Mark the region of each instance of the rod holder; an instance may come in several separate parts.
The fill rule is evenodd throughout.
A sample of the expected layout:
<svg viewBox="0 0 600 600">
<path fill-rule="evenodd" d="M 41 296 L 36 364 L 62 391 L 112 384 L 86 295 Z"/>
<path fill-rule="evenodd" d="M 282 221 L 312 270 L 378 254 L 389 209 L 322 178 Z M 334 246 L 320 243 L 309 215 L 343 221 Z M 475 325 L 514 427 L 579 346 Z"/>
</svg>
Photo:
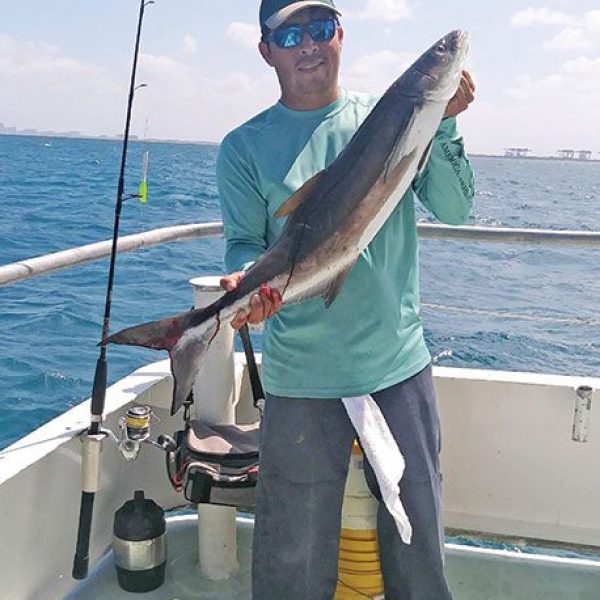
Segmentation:
<svg viewBox="0 0 600 600">
<path fill-rule="evenodd" d="M 593 390 L 590 386 L 583 385 L 576 388 L 576 400 L 572 436 L 573 441 L 582 443 L 587 442 L 589 425 L 590 421 L 592 404 Z"/>
</svg>

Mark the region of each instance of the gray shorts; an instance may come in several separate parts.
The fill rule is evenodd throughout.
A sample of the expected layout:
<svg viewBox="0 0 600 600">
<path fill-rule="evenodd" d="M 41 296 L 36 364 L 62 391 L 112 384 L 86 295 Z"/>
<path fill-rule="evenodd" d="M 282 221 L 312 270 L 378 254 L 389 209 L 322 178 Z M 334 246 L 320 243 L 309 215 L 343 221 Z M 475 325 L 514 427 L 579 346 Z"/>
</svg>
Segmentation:
<svg viewBox="0 0 600 600">
<path fill-rule="evenodd" d="M 332 600 L 337 584 L 341 508 L 351 449 L 356 434 L 340 399 L 284 398 L 268 394 L 261 430 L 260 471 L 258 487 L 253 560 L 253 600 Z M 430 366 L 410 379 L 373 394 L 406 461 L 406 468 L 401 484 L 400 496 L 413 527 L 413 540 L 409 547 L 401 541 L 394 521 L 383 504 L 378 507 L 378 538 L 386 600 L 451 600 L 451 595 L 444 576 L 443 541 L 440 502 L 440 475 L 439 470 L 440 426 Z M 379 497 L 376 480 L 369 464 L 365 460 L 365 475 L 375 496 Z"/>
</svg>

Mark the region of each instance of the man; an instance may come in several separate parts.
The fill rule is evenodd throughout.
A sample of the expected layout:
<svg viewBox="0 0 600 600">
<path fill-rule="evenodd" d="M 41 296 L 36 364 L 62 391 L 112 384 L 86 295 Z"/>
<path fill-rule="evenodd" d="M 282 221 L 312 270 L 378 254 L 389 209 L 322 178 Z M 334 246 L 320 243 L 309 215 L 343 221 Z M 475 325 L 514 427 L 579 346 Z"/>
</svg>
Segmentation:
<svg viewBox="0 0 600 600">
<path fill-rule="evenodd" d="M 253 600 L 332 600 L 336 588 L 341 506 L 354 431 L 340 398 L 371 394 L 380 408 L 407 463 L 400 488 L 400 496 L 414 529 L 412 544 L 403 545 L 391 516 L 381 503 L 378 516 L 378 537 L 386 600 L 450 600 L 443 569 L 443 533 L 440 512 L 439 423 L 430 365 L 419 313 L 417 247 L 413 192 L 439 219 L 447 223 L 465 222 L 473 199 L 473 178 L 454 119 L 473 99 L 474 85 L 466 72 L 437 132 L 428 164 L 356 264 L 335 301 L 327 310 L 320 299 L 282 308 L 280 292 L 268 289 L 253 297 L 249 314 L 238 314 L 232 325 L 267 320 L 263 346 L 263 377 L 267 400 L 261 430 L 261 465 L 254 536 Z M 275 241 L 284 224 L 273 216 L 278 207 L 310 177 L 332 163 L 376 103 L 377 98 L 340 89 L 337 82 L 344 35 L 333 0 L 261 0 L 260 13 L 262 36 L 258 51 L 275 71 L 282 91 L 279 102 L 227 135 L 220 149 L 217 172 L 226 239 L 226 267 L 233 273 L 221 279 L 224 288 L 234 289 L 246 268 Z M 368 463 L 365 474 L 377 496 L 377 484 Z"/>
</svg>

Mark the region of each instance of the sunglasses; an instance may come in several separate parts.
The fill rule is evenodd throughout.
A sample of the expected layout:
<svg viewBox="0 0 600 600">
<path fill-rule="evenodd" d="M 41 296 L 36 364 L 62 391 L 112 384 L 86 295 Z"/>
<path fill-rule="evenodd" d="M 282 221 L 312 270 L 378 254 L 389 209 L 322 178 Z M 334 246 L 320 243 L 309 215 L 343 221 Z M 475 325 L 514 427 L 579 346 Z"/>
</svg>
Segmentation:
<svg viewBox="0 0 600 600">
<path fill-rule="evenodd" d="M 292 25 L 279 27 L 268 34 L 265 39 L 266 42 L 273 42 L 280 48 L 288 49 L 298 47 L 303 43 L 304 33 L 308 33 L 312 40 L 316 43 L 326 42 L 331 40 L 334 36 L 339 23 L 336 18 L 332 18 L 311 21 L 305 25 Z"/>
</svg>

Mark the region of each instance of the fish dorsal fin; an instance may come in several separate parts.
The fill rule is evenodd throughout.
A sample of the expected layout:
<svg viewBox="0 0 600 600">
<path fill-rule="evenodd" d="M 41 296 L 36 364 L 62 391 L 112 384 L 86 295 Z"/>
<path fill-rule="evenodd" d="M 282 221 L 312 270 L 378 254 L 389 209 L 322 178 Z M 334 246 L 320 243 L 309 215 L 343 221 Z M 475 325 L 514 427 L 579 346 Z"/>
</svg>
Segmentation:
<svg viewBox="0 0 600 600">
<path fill-rule="evenodd" d="M 325 306 L 327 309 L 331 305 L 339 293 L 346 279 L 353 267 L 355 263 L 354 262 L 346 268 L 337 275 L 332 281 L 328 287 L 323 295 Z"/>
<path fill-rule="evenodd" d="M 326 173 L 326 169 L 323 169 L 309 179 L 293 194 L 285 201 L 282 204 L 274 214 L 275 218 L 279 218 L 287 216 L 293 212 L 308 197 L 318 184 Z"/>
</svg>

